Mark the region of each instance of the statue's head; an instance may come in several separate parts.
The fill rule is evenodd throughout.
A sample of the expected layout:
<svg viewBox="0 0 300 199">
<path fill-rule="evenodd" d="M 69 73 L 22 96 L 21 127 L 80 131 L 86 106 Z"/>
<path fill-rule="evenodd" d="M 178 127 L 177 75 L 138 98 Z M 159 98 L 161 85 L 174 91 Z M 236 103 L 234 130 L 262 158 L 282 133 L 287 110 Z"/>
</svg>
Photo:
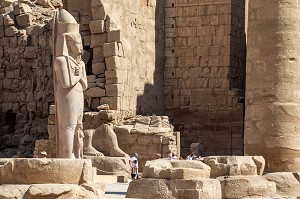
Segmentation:
<svg viewBox="0 0 300 199">
<path fill-rule="evenodd" d="M 61 9 L 56 12 L 54 22 L 54 29 L 53 33 L 55 45 L 54 51 L 54 55 L 55 57 L 62 56 L 68 56 L 71 52 L 76 55 L 81 55 L 82 51 L 82 42 L 81 37 L 79 33 L 79 25 L 74 18 L 70 13 L 63 9 Z"/>
<path fill-rule="evenodd" d="M 71 32 L 73 33 L 68 33 L 64 34 L 66 41 L 66 42 L 68 49 L 68 53 L 69 55 L 71 50 L 72 54 L 79 56 L 82 54 L 83 50 L 82 46 L 82 42 L 81 35 L 77 33 Z"/>
</svg>

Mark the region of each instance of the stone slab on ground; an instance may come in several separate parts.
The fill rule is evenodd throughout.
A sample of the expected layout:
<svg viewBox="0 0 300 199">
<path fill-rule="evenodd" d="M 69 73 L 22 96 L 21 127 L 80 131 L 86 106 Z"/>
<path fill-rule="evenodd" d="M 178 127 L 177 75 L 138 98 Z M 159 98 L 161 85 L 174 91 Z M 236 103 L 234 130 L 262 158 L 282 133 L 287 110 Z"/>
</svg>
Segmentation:
<svg viewBox="0 0 300 199">
<path fill-rule="evenodd" d="M 100 175 L 110 175 L 123 176 L 126 178 L 130 177 L 130 173 L 131 171 L 129 162 L 129 158 L 125 157 L 114 157 L 96 156 L 85 156 L 85 158 L 93 160 L 92 161 L 92 165 L 97 168 L 97 174 Z"/>
<path fill-rule="evenodd" d="M 105 194 L 105 199 L 110 199 L 125 198 L 129 184 L 130 183 L 115 183 L 113 184 L 108 184 L 106 185 Z"/>
<path fill-rule="evenodd" d="M 118 182 L 118 176 L 116 175 L 96 175 L 94 179 L 94 182 L 108 184 L 113 184 Z"/>
<path fill-rule="evenodd" d="M 31 158 L 27 159 L 23 158 L 17 159 L 5 159 L 6 163 L 0 165 L 0 185 L 3 184 L 74 184 L 91 183 L 93 180 L 93 171 L 92 164 L 91 160 L 75 159 L 61 159 Z"/>
<path fill-rule="evenodd" d="M 199 161 L 180 160 L 158 159 L 157 160 L 147 161 L 143 171 L 143 178 L 147 178 L 168 179 L 184 179 L 205 178 L 209 178 L 210 174 L 210 167 L 207 165 Z"/>
<path fill-rule="evenodd" d="M 169 180 L 161 179 L 151 179 L 147 178 L 149 179 L 141 179 L 133 181 L 130 183 L 126 194 L 126 198 L 135 198 L 152 199 L 156 198 L 163 199 L 170 199 L 169 182 Z"/>
<path fill-rule="evenodd" d="M 276 194 L 276 186 L 274 182 L 271 182 L 267 180 L 262 176 L 223 176 L 216 178 L 221 181 L 222 193 L 222 198 L 226 198 L 231 199 L 235 198 L 254 197 L 274 197 Z"/>
<path fill-rule="evenodd" d="M 267 173 L 267 174 L 263 176 L 268 180 L 276 183 L 277 193 L 279 195 L 295 197 L 299 197 L 300 199 L 300 173 L 282 172 L 276 172 L 274 173 Z"/>
<path fill-rule="evenodd" d="M 5 184 L 0 186 L 0 198 L 10 198 L 21 199 L 25 198 L 32 199 L 36 199 L 59 198 L 71 198 L 94 199 L 102 199 L 104 196 L 104 190 L 105 188 L 103 184 L 84 184 L 81 186 L 73 184 L 43 184 L 21 185 L 17 185 Z"/>
<path fill-rule="evenodd" d="M 191 180 L 181 179 L 171 180 L 163 179 L 143 178 L 138 180 L 132 181 L 129 185 L 126 197 L 135 198 L 152 199 L 156 198 L 163 199 L 171 199 L 175 198 L 184 199 L 201 199 L 199 198 L 208 199 L 221 199 L 221 188 L 220 181 L 215 179 L 195 179 Z"/>
<path fill-rule="evenodd" d="M 263 157 L 261 156 L 210 156 L 208 157 L 204 157 L 203 159 L 204 163 L 210 166 L 211 168 L 211 173 L 210 177 L 214 178 L 220 176 L 236 176 L 243 175 L 247 176 L 256 175 L 262 175 L 265 165 L 265 161 Z"/>
</svg>

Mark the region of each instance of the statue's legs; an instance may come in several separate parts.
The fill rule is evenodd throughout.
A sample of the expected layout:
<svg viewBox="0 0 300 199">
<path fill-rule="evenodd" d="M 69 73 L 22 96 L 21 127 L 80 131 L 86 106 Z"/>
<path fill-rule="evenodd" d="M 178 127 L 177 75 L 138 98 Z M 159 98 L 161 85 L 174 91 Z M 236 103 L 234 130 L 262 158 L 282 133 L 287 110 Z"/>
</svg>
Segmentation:
<svg viewBox="0 0 300 199">
<path fill-rule="evenodd" d="M 76 125 L 59 125 L 58 128 L 57 140 L 58 148 L 57 146 L 58 150 L 57 152 L 58 154 L 58 158 L 64 158 L 71 159 L 75 159 L 74 150 L 74 137 Z"/>
<path fill-rule="evenodd" d="M 95 129 L 88 129 L 90 130 L 85 130 L 84 133 L 84 155 L 95 156 L 104 156 L 103 153 L 102 153 L 97 150 L 92 146 L 92 142 L 93 136 L 95 132 Z"/>
<path fill-rule="evenodd" d="M 74 153 L 76 158 L 81 159 L 83 158 L 83 140 L 84 136 L 83 131 L 83 126 L 82 124 L 78 124 L 75 129 L 74 145 L 73 149 L 74 147 Z"/>
<path fill-rule="evenodd" d="M 109 148 L 110 156 L 115 157 L 127 157 L 128 155 L 119 148 L 118 143 L 117 137 L 113 129 L 110 125 L 106 124 L 102 124 L 100 127 L 100 131 L 105 132 L 105 139 L 106 143 Z"/>
</svg>

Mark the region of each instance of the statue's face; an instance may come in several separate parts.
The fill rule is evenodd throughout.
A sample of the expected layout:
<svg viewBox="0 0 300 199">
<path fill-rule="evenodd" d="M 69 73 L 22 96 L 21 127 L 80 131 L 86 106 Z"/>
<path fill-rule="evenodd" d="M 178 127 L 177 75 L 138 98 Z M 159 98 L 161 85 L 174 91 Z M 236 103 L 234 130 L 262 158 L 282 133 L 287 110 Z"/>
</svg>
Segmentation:
<svg viewBox="0 0 300 199">
<path fill-rule="evenodd" d="M 74 39 L 69 41 L 68 43 L 69 47 L 73 54 L 78 55 L 78 56 L 82 54 L 83 50 L 81 36 L 79 35 L 75 37 L 74 38 Z"/>
</svg>

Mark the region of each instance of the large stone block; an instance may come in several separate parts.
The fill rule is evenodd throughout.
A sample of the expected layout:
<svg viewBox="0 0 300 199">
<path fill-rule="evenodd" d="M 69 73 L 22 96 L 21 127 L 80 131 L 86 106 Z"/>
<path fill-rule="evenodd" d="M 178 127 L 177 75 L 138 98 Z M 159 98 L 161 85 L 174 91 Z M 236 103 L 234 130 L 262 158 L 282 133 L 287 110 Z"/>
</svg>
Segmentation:
<svg viewBox="0 0 300 199">
<path fill-rule="evenodd" d="M 104 55 L 105 57 L 116 56 L 118 55 L 118 43 L 116 42 L 109 42 L 111 43 L 106 43 L 103 45 L 104 51 Z"/>
<path fill-rule="evenodd" d="M 168 199 L 172 198 L 169 192 L 169 182 L 168 180 L 158 179 L 141 179 L 139 180 L 135 180 L 130 183 L 126 194 L 126 198 L 135 198 L 152 199 L 156 198 L 163 199 Z"/>
<path fill-rule="evenodd" d="M 109 85 L 105 85 L 106 95 L 106 96 L 110 97 L 114 97 L 121 96 L 123 95 L 124 87 L 124 85 L 120 84 L 111 84 Z"/>
<path fill-rule="evenodd" d="M 109 31 L 108 34 L 108 42 L 121 42 L 121 31 L 119 30 L 112 30 L 114 31 Z"/>
<path fill-rule="evenodd" d="M 93 20 L 105 20 L 107 16 L 107 12 L 106 14 L 104 6 L 100 5 L 95 5 L 91 7 L 92 14 Z"/>
<path fill-rule="evenodd" d="M 105 189 L 104 184 L 84 184 L 80 186 L 72 184 L 45 184 L 23 185 L 13 185 L 7 184 L 9 185 L 0 185 L 0 198 L 10 198 L 21 199 L 25 198 L 32 199 L 36 199 L 59 198 L 80 198 L 84 199 L 99 198 L 99 199 L 103 198 Z"/>
<path fill-rule="evenodd" d="M 19 15 L 27 13 L 31 13 L 32 11 L 31 7 L 25 3 L 19 3 L 13 6 L 13 10 L 15 15 Z"/>
<path fill-rule="evenodd" d="M 104 62 L 100 63 L 96 63 L 92 64 L 93 74 L 97 75 L 105 72 L 105 66 Z"/>
<path fill-rule="evenodd" d="M 120 71 L 121 67 L 120 57 L 116 56 L 110 56 L 112 57 L 105 58 L 105 62 L 107 67 L 107 70 L 115 70 L 119 69 Z"/>
<path fill-rule="evenodd" d="M 184 179 L 205 178 L 209 178 L 210 174 L 210 167 L 207 165 L 199 161 L 174 160 L 164 159 L 157 159 L 159 160 L 147 161 L 143 171 L 143 178 L 150 178 L 171 179 Z"/>
<path fill-rule="evenodd" d="M 285 196 L 300 197 L 300 183 L 299 181 L 300 177 L 300 173 L 282 172 L 278 172 L 274 173 L 269 173 L 263 176 L 269 181 L 276 182 L 277 194 Z"/>
<path fill-rule="evenodd" d="M 113 175 L 129 177 L 131 171 L 129 163 L 129 158 L 123 157 L 106 157 L 84 156 L 87 158 L 92 160 L 92 165 L 97 168 L 97 174 L 100 175 Z"/>
<path fill-rule="evenodd" d="M 105 46 L 104 45 L 107 41 L 107 35 L 106 33 L 103 33 L 99 34 L 93 34 L 91 38 L 91 43 L 90 47 L 92 48 L 99 47 Z M 105 48 L 104 51 L 105 53 Z"/>
<path fill-rule="evenodd" d="M 270 182 L 263 177 L 261 176 L 231 176 L 227 177 L 222 177 L 216 178 L 221 181 L 222 193 L 222 198 L 229 198 L 227 199 L 250 197 L 248 196 L 255 197 L 274 197 L 276 194 L 276 186 L 274 182 Z"/>
<path fill-rule="evenodd" d="M 81 184 L 87 181 L 92 181 L 93 179 L 91 172 L 82 172 L 85 170 L 92 171 L 92 164 L 91 160 L 69 159 L 37 159 L 6 159 L 7 163 L 0 167 L 0 184 L 64 184 Z"/>
<path fill-rule="evenodd" d="M 25 194 L 30 186 L 31 185 L 14 185 L 7 184 L 3 185 L 0 185 L 0 198 L 3 199 L 7 199 L 11 198 L 18 199 L 23 199 Z"/>
<path fill-rule="evenodd" d="M 28 26 L 32 25 L 33 19 L 32 15 L 28 13 L 24 14 L 23 14 L 16 16 L 17 24 L 22 27 Z"/>
<path fill-rule="evenodd" d="M 97 20 L 95 21 L 91 21 L 89 25 L 90 27 L 91 33 L 101 33 L 105 32 L 105 21 L 103 20 Z"/>
<path fill-rule="evenodd" d="M 105 96 L 105 90 L 101 88 L 97 87 L 92 87 L 94 88 L 89 88 L 88 90 L 84 92 L 84 98 L 86 99 L 90 97 L 101 97 Z"/>
<path fill-rule="evenodd" d="M 204 178 L 209 178 L 209 174 L 204 171 L 200 169 L 184 168 L 175 168 L 170 170 L 170 178 L 171 180 L 176 179 L 184 179 L 189 180 L 187 179 Z"/>
<path fill-rule="evenodd" d="M 256 156 L 258 157 L 252 156 L 210 156 L 208 157 L 204 157 L 204 163 L 205 163 L 211 167 L 211 177 L 226 176 L 230 176 L 249 175 L 262 175 L 264 168 L 265 163 L 263 157 L 261 156 Z"/>
<path fill-rule="evenodd" d="M 93 63 L 97 63 L 104 62 L 105 57 L 104 56 L 103 47 L 95 47 L 97 48 L 93 48 Z"/>
<path fill-rule="evenodd" d="M 17 35 L 19 31 L 15 26 L 10 26 L 6 28 L 5 29 L 5 36 L 10 37 Z"/>
<path fill-rule="evenodd" d="M 0 3 L 2 8 L 3 8 L 13 5 L 11 4 L 15 2 L 18 0 L 2 0 Z"/>
<path fill-rule="evenodd" d="M 170 183 L 170 189 L 173 191 L 173 195 L 175 195 L 175 198 L 186 199 L 197 199 L 201 198 L 206 199 L 220 199 L 222 195 L 220 181 L 215 179 L 199 179 L 195 180 L 171 180 Z"/>
</svg>

